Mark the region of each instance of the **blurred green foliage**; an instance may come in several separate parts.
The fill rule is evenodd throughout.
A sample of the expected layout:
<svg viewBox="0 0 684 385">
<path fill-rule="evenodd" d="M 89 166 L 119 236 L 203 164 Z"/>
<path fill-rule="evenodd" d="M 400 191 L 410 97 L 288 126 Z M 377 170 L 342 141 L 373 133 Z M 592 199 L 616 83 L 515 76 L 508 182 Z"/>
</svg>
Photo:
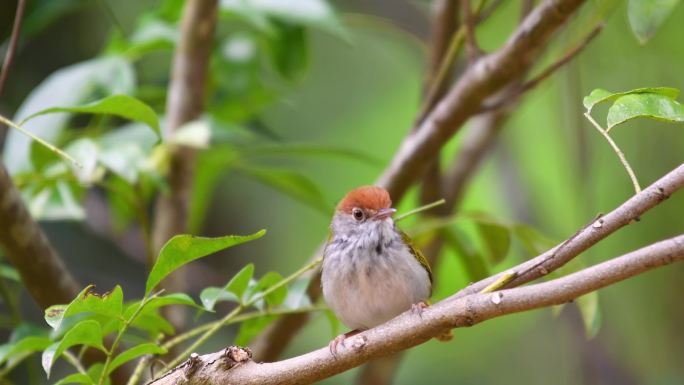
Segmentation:
<svg viewBox="0 0 684 385">
<path fill-rule="evenodd" d="M 109 294 L 98 296 L 89 285 L 72 303 L 47 309 L 46 320 L 55 331 L 33 326 L 40 322 L 12 267 L 0 265 L 6 344 L 0 346 L 0 362 L 10 369 L 30 355 L 43 350 L 43 366 L 47 373 L 69 346 L 86 345 L 104 349 L 102 335 L 119 335 L 127 349 L 70 380 L 95 383 L 127 360 L 166 351 L 154 343 L 160 334 L 181 333 L 158 312 L 163 306 L 184 305 L 197 311 L 195 320 L 210 323 L 229 309 L 252 309 L 238 325 L 227 329 L 228 340 L 245 345 L 275 317 L 272 312 L 311 308 L 304 293 L 307 281 L 274 273 L 295 271 L 325 237 L 332 206 L 346 190 L 375 181 L 412 125 L 420 103 L 426 46 L 412 31 L 426 29 L 425 3 L 414 4 L 411 27 L 390 21 L 396 16 L 391 2 L 380 2 L 373 11 L 357 3 L 331 5 L 323 0 L 273 1 L 221 0 L 220 18 L 211 62 L 205 115 L 160 141 L 171 53 L 176 44 L 183 1 L 41 1 L 30 2 L 20 49 L 0 111 L 10 111 L 14 121 L 67 152 L 84 166 L 78 169 L 15 130 L 8 132 L 2 155 L 33 214 L 40 219 L 69 266 L 91 266 L 75 270 L 85 283 L 120 282 Z M 600 212 L 609 211 L 631 195 L 630 182 L 612 150 L 583 118 L 583 106 L 609 129 L 624 122 L 624 127 L 612 132 L 644 186 L 682 162 L 682 127 L 632 117 L 653 117 L 668 121 L 682 121 L 682 110 L 670 88 L 684 89 L 680 66 L 684 59 L 684 9 L 676 1 L 629 0 L 625 2 L 591 1 L 558 37 L 537 69 L 553 60 L 604 17 L 607 26 L 582 55 L 526 96 L 510 117 L 497 144 L 469 189 L 459 215 L 433 223 L 413 218 L 403 225 L 420 243 L 422 235 L 443 230 L 447 245 L 436 267 L 435 299 L 443 298 L 476 279 L 511 266 L 569 236 Z M 681 266 L 672 266 L 578 299 L 579 313 L 569 306 L 553 311 L 538 311 L 489 321 L 472 329 L 455 331 L 456 337 L 450 344 L 430 342 L 409 351 L 396 375 L 397 383 L 497 383 L 678 384 L 684 381 L 684 347 Z M 189 221 L 191 233 L 213 235 L 269 229 L 269 236 L 231 252 L 193 262 L 187 293 L 155 294 L 152 288 L 169 272 L 191 260 L 253 238 L 173 238 L 144 285 L 139 277 L 147 270 L 141 238 L 123 238 L 144 224 L 155 195 L 168 190 L 164 178 L 171 146 L 189 145 L 199 150 Z M 571 271 L 681 232 L 684 198 L 677 197 L 586 253 L 562 272 Z M 505 2 L 476 30 L 483 49 L 494 50 L 503 43 L 518 22 L 517 2 Z M 320 312 L 287 351 L 290 356 L 323 346 L 338 330 L 329 312 Z M 30 374 L 37 362 L 11 372 L 17 383 L 44 383 L 44 377 Z M 460 144 L 457 136 L 441 155 L 446 168 Z M 105 240 L 97 251 L 80 245 L 83 237 Z M 119 274 L 106 270 L 103 250 L 114 256 Z M 355 370 L 325 381 L 330 384 L 351 383 Z M 403 211 L 415 205 L 415 191 L 398 204 Z M 105 221 L 104 231 L 62 225 L 76 221 L 89 228 Z M 0 14 L 11 16 L 12 4 L 1 3 Z M 612 94 L 606 90 L 640 89 L 638 93 Z M 209 341 L 201 351 L 223 348 Z M 61 377 L 71 372 L 58 364 Z M 3 23 L 0 37 L 10 36 Z"/>
</svg>

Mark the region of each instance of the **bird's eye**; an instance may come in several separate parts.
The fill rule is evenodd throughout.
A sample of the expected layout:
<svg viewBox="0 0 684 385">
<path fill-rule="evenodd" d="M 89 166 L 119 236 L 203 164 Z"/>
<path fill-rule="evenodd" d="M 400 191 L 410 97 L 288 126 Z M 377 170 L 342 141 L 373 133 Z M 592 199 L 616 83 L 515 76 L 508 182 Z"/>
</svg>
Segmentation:
<svg viewBox="0 0 684 385">
<path fill-rule="evenodd" d="M 355 220 L 360 221 L 364 219 L 364 214 L 362 210 L 358 208 L 354 208 L 352 211 L 352 214 Z"/>
</svg>

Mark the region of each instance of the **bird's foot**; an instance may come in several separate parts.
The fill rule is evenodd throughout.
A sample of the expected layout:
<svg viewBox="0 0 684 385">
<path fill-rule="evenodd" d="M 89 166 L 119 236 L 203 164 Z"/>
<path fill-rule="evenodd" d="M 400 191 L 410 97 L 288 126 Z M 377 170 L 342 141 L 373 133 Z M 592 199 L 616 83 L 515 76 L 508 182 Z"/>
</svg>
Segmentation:
<svg viewBox="0 0 684 385">
<path fill-rule="evenodd" d="M 355 335 L 361 332 L 361 330 L 356 329 L 340 335 L 339 335 L 332 340 L 330 341 L 329 346 L 330 351 L 333 356 L 336 357 L 337 355 L 337 346 L 341 344 L 342 346 L 346 347 L 345 342 L 346 339 Z"/>
<path fill-rule="evenodd" d="M 429 307 L 428 303 L 424 301 L 419 302 L 411 305 L 411 312 L 418 315 L 422 318 L 422 314 L 424 310 L 425 309 Z"/>
</svg>

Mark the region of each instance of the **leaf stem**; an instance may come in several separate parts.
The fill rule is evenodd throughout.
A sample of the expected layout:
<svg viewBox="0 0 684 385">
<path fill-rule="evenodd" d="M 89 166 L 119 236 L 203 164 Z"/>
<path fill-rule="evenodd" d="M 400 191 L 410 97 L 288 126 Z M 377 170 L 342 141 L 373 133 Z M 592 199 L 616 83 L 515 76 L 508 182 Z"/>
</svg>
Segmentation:
<svg viewBox="0 0 684 385">
<path fill-rule="evenodd" d="M 586 111 L 584 115 L 607 141 L 613 149 L 629 176 L 633 185 L 636 194 L 640 193 L 642 190 L 635 174 L 628 162 L 624 154 L 610 136 L 606 130 L 605 130 L 594 120 L 589 111 Z"/>
<path fill-rule="evenodd" d="M 83 168 L 83 165 L 70 155 L 51 144 L 27 130 L 20 125 L 15 123 L 8 119 L 0 115 L 0 122 L 16 129 L 47 148 L 58 155 L 71 162 L 79 168 Z"/>
<path fill-rule="evenodd" d="M 394 217 L 394 222 L 397 222 L 404 219 L 409 216 L 416 214 L 420 212 L 428 210 L 440 205 L 444 204 L 446 201 L 445 199 L 440 199 L 440 200 L 433 202 L 409 211 L 400 215 L 395 218 Z"/>
<path fill-rule="evenodd" d="M 100 376 L 98 381 L 98 385 L 102 385 L 107 377 L 109 368 L 111 364 L 114 353 L 115 354 L 121 339 L 128 328 L 141 312 L 146 305 L 154 298 L 160 295 L 163 291 L 163 289 L 153 295 L 144 297 L 134 312 L 124 323 L 112 344 L 106 353 L 106 359 Z"/>
<path fill-rule="evenodd" d="M 165 372 L 181 363 L 184 359 L 192 353 L 200 346 L 216 333 L 220 329 L 229 324 L 235 322 L 240 312 L 262 299 L 276 290 L 290 283 L 303 274 L 319 265 L 322 261 L 322 257 L 318 257 L 298 270 L 269 288 L 259 293 L 243 304 L 239 305 L 221 319 L 212 324 L 204 334 L 203 334 L 186 349 L 176 357 L 161 370 Z"/>
<path fill-rule="evenodd" d="M 67 350 L 63 353 L 64 358 L 79 372 L 79 373 L 88 375 L 85 369 L 80 361 L 80 359 L 74 355 L 74 354 Z"/>
</svg>

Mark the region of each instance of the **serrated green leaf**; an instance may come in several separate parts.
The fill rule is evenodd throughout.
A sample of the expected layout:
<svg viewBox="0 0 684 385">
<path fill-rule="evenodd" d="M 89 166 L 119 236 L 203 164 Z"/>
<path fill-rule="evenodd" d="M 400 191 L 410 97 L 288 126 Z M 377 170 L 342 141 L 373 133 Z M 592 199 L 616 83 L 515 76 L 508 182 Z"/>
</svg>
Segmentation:
<svg viewBox="0 0 684 385">
<path fill-rule="evenodd" d="M 45 321 L 54 329 L 58 329 L 62 323 L 63 319 L 81 313 L 92 313 L 114 318 L 121 318 L 123 307 L 123 293 L 121 287 L 118 285 L 110 292 L 100 295 L 94 292 L 95 285 L 90 285 L 83 289 L 78 295 L 69 305 L 54 305 L 45 310 Z"/>
<path fill-rule="evenodd" d="M 297 172 L 282 169 L 248 166 L 238 168 L 240 172 L 277 190 L 282 192 L 303 203 L 317 210 L 326 215 L 332 213 L 332 208 L 327 202 L 319 188 L 307 177 Z"/>
<path fill-rule="evenodd" d="M 86 385 L 94 385 L 93 379 L 91 379 L 88 375 L 80 373 L 74 373 L 63 378 L 54 384 L 53 385 L 79 384 Z"/>
<path fill-rule="evenodd" d="M 93 347 L 103 351 L 106 350 L 102 344 L 102 331 L 99 323 L 93 320 L 85 320 L 78 323 L 67 332 L 61 340 L 51 345 L 43 352 L 42 359 L 42 366 L 46 373 L 47 377 L 49 377 L 51 369 L 55 361 L 68 349 L 73 346 L 82 345 Z"/>
<path fill-rule="evenodd" d="M 166 353 L 166 349 L 154 343 L 144 343 L 131 348 L 121 353 L 114 358 L 111 363 L 107 374 L 109 374 L 119 367 L 127 362 L 143 355 L 152 354 L 158 355 Z"/>
<path fill-rule="evenodd" d="M 627 12 L 630 26 L 635 36 L 641 44 L 644 44 L 653 37 L 674 9 L 680 2 L 680 0 L 629 0 Z"/>
<path fill-rule="evenodd" d="M 684 122 L 684 106 L 669 97 L 658 94 L 641 93 L 623 96 L 617 99 L 609 109 L 607 117 L 607 130 L 611 129 L 617 125 L 639 117 L 644 117 L 669 122 Z"/>
<path fill-rule="evenodd" d="M 235 345 L 244 346 L 248 345 L 251 340 L 259 334 L 273 321 L 278 317 L 272 316 L 265 316 L 263 317 L 249 319 L 241 323 L 239 330 L 234 342 Z"/>
<path fill-rule="evenodd" d="M 614 93 L 603 89 L 595 89 L 587 96 L 583 100 L 584 107 L 589 111 L 595 106 L 600 103 L 611 100 L 615 100 L 625 95 L 646 93 L 662 95 L 669 98 L 674 99 L 679 95 L 679 89 L 668 87 L 648 87 L 646 88 L 640 88 L 627 91 Z"/>
<path fill-rule="evenodd" d="M 575 301 L 581 314 L 585 330 L 586 337 L 589 339 L 594 338 L 597 334 L 601 326 L 602 318 L 601 310 L 599 304 L 599 298 L 598 293 L 594 291 L 577 298 Z"/>
<path fill-rule="evenodd" d="M 265 230 L 258 231 L 260 232 L 245 236 L 236 236 L 232 235 L 214 238 L 199 237 L 191 235 L 178 235 L 169 240 L 161 249 L 159 256 L 148 277 L 146 285 L 146 295 L 150 293 L 165 277 L 180 267 L 192 261 L 224 249 L 250 241 L 261 237 L 265 234 Z"/>
<path fill-rule="evenodd" d="M 160 138 L 161 134 L 158 117 L 153 109 L 143 102 L 133 97 L 122 94 L 109 96 L 82 106 L 52 107 L 34 113 L 23 119 L 22 124 L 27 122 L 36 117 L 48 114 L 60 112 L 77 113 L 115 115 L 129 120 L 141 122 L 147 124 Z"/>
</svg>

